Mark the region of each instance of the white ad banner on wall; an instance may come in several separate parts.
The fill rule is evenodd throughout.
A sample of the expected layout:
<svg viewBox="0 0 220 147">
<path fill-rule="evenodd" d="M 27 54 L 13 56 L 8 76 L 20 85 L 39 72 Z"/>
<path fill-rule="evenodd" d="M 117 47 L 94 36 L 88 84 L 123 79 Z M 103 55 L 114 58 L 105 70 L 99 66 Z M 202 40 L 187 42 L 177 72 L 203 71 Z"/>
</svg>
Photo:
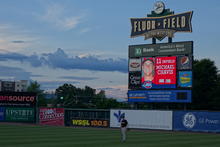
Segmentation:
<svg viewBox="0 0 220 147">
<path fill-rule="evenodd" d="M 169 130 L 172 130 L 172 111 L 163 111 L 145 110 L 111 110 L 110 119 L 110 127 L 120 127 L 120 122 L 123 116 L 125 117 L 125 118 L 128 122 L 128 127 L 130 128 L 149 129 Z"/>
</svg>

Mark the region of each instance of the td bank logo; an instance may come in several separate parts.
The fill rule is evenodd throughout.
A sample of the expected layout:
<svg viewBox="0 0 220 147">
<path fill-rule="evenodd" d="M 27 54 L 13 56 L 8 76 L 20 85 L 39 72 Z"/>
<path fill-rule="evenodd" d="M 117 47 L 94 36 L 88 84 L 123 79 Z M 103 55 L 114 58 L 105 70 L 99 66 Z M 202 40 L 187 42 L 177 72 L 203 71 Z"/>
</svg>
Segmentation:
<svg viewBox="0 0 220 147">
<path fill-rule="evenodd" d="M 141 56 L 142 55 L 142 51 L 141 48 L 135 48 L 135 56 Z"/>
<path fill-rule="evenodd" d="M 196 123 L 196 118 L 194 114 L 190 113 L 186 113 L 183 118 L 183 124 L 185 127 L 190 129 L 194 127 Z"/>
</svg>

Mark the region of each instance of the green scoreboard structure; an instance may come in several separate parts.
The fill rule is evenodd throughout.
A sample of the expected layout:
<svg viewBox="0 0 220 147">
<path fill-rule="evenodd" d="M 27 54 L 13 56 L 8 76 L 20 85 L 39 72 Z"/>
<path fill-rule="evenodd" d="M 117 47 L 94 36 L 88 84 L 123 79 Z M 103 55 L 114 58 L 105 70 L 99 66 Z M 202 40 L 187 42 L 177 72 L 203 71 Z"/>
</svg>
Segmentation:
<svg viewBox="0 0 220 147">
<path fill-rule="evenodd" d="M 165 9 L 164 3 L 159 1 L 155 3 L 155 9 L 149 17 L 141 18 L 131 18 L 131 37 L 143 36 L 147 39 L 152 38 L 152 44 L 147 44 L 129 45 L 129 57 L 128 94 L 128 102 L 165 102 L 186 103 L 190 103 L 192 100 L 192 94 L 193 72 L 192 68 L 193 56 L 193 41 L 175 42 L 171 42 L 175 32 L 192 32 L 191 23 L 192 11 L 184 13 L 173 15 L 175 14 L 168 9 Z M 161 40 L 166 37 L 168 37 L 168 43 L 156 43 L 156 39 Z M 158 9 L 162 9 L 159 12 Z"/>
</svg>

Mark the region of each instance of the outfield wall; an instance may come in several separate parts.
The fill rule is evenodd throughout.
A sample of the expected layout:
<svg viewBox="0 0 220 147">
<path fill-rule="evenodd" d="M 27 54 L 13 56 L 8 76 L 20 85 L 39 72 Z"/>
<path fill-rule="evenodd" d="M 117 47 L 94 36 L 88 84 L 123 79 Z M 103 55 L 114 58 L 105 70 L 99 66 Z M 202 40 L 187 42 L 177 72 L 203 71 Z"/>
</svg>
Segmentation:
<svg viewBox="0 0 220 147">
<path fill-rule="evenodd" d="M 0 122 L 21 122 L 32 123 L 36 123 L 36 116 L 37 116 L 36 112 L 37 107 L 36 109 L 37 98 L 36 93 L 28 92 L 0 92 Z"/>
<path fill-rule="evenodd" d="M 148 110 L 111 110 L 110 113 L 110 127 L 120 127 L 120 123 L 122 116 L 125 116 L 129 124 L 129 128 L 145 129 L 168 130 L 172 130 L 172 111 L 166 111 Z"/>
<path fill-rule="evenodd" d="M 176 131 L 188 131 L 205 132 L 220 132 L 220 112 L 216 112 L 198 111 L 174 111 L 173 114 L 173 130 Z"/>
<path fill-rule="evenodd" d="M 65 109 L 65 124 L 66 126 L 79 127 L 96 127 L 109 128 L 110 120 L 110 115 L 109 117 L 110 111 L 110 110 L 91 109 Z"/>
<path fill-rule="evenodd" d="M 64 126 L 64 108 L 39 108 L 39 124 L 41 125 L 45 125 L 60 126 Z"/>
</svg>

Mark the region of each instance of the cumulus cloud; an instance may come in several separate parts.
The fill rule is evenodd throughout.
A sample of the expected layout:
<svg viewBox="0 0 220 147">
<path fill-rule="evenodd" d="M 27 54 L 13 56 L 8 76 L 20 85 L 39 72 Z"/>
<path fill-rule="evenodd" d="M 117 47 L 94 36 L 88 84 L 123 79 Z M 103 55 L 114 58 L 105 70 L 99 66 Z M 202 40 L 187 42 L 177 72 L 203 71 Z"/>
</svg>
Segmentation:
<svg viewBox="0 0 220 147">
<path fill-rule="evenodd" d="M 38 67 L 46 65 L 47 66 L 53 68 L 58 68 L 67 70 L 76 69 L 86 70 L 99 71 L 116 71 L 124 73 L 128 72 L 127 71 L 127 63 L 128 63 L 126 59 L 111 59 L 113 58 L 106 59 L 102 59 L 98 57 L 89 55 L 90 56 L 83 56 L 79 57 L 77 56 L 73 57 L 69 57 L 63 50 L 59 48 L 58 50 L 53 53 L 49 53 L 40 55 L 34 54 L 30 56 L 25 55 L 17 53 L 0 53 L 0 60 L 4 61 L 9 60 L 18 61 L 28 63 L 32 66 L 34 67 Z"/>
</svg>

